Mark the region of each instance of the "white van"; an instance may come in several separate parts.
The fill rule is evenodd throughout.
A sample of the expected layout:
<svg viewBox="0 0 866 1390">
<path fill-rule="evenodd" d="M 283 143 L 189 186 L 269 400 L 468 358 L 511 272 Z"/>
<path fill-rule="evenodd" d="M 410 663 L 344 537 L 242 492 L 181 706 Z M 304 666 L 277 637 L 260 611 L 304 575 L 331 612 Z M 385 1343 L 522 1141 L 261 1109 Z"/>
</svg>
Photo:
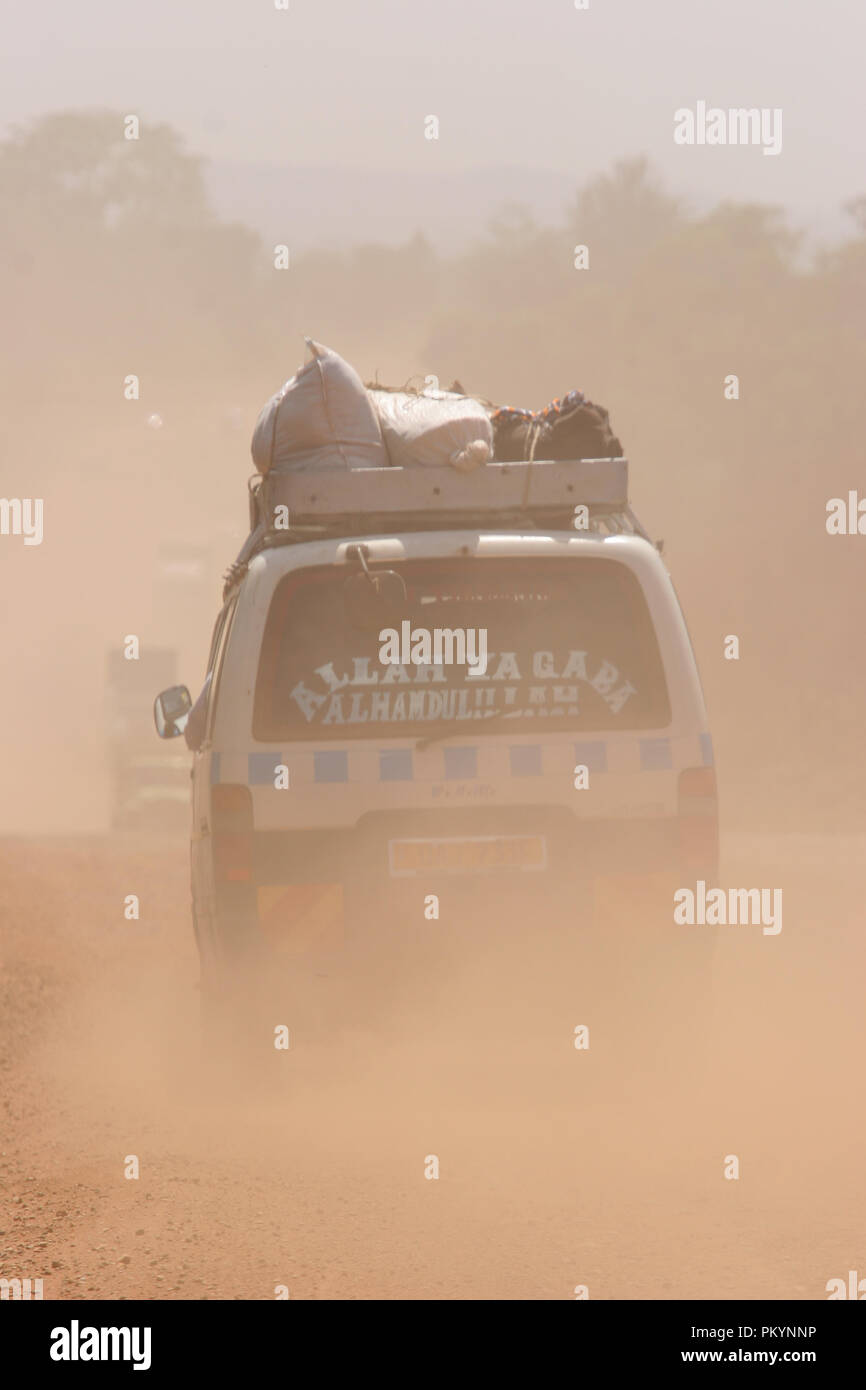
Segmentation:
<svg viewBox="0 0 866 1390">
<path fill-rule="evenodd" d="M 365 469 L 324 480 L 309 473 L 266 478 L 255 501 L 258 525 L 230 576 L 213 637 L 193 774 L 192 887 L 195 927 L 208 997 L 218 997 L 252 977 L 306 981 L 301 990 L 373 958 L 375 973 L 399 976 L 404 960 L 447 939 L 459 953 L 480 930 L 525 935 L 532 944 L 551 931 L 562 941 L 628 935 L 646 945 L 650 920 L 673 941 L 672 890 L 717 876 L 718 837 L 712 743 L 688 632 L 666 566 L 628 507 L 626 460 L 488 464 L 470 476 L 444 470 Z M 157 697 L 157 725 L 165 737 L 181 732 L 192 700 L 182 686 Z M 486 663 L 469 666 L 459 635 L 484 634 Z"/>
</svg>

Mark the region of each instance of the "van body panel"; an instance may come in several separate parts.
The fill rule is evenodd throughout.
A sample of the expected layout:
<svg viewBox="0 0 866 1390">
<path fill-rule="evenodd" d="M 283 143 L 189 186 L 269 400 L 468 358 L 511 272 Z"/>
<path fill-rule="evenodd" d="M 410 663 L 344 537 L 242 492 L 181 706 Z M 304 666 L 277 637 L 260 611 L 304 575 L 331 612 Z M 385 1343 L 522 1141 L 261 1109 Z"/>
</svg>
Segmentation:
<svg viewBox="0 0 866 1390">
<path fill-rule="evenodd" d="M 258 741 L 253 735 L 255 697 L 262 643 L 273 599 L 285 577 L 330 566 L 348 575 L 347 553 L 353 538 L 315 540 L 265 549 L 253 557 L 238 587 L 217 676 L 207 742 L 195 759 L 192 876 L 197 923 L 216 953 L 225 952 L 228 921 L 234 938 L 278 951 L 344 947 L 356 904 L 377 902 L 394 908 L 454 884 L 449 857 L 511 898 L 537 899 L 540 877 L 572 903 L 592 897 L 592 881 L 625 873 L 656 876 L 674 873 L 681 843 L 681 776 L 704 768 L 712 778 L 713 755 L 706 712 L 688 632 L 667 570 L 654 546 L 640 536 L 426 531 L 398 536 L 363 536 L 370 567 L 418 562 L 554 561 L 566 576 L 571 560 L 617 562 L 636 580 L 648 612 L 666 685 L 669 716 L 658 728 L 545 731 L 543 722 L 484 730 L 481 718 L 469 729 L 433 729 L 430 742 L 393 728 L 320 738 L 312 727 L 304 738 Z M 235 789 L 245 789 L 244 818 L 221 843 L 239 857 L 222 876 L 214 851 L 220 828 L 218 801 L 232 806 Z M 689 806 L 715 824 L 715 791 L 692 799 Z M 422 873 L 394 871 L 396 843 L 405 862 L 431 865 Z M 534 874 L 532 861 L 543 841 L 544 871 Z M 588 786 L 575 788 L 577 768 L 588 769 Z M 500 841 L 493 876 L 490 840 Z M 711 832 L 702 851 L 712 859 Z M 406 850 L 408 841 L 431 849 Z"/>
</svg>

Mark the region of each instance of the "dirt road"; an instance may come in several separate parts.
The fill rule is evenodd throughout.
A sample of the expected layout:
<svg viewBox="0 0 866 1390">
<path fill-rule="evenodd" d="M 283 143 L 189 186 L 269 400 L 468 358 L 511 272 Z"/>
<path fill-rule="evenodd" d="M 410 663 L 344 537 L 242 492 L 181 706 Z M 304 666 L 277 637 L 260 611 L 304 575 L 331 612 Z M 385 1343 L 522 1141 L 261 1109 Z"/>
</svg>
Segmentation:
<svg viewBox="0 0 866 1390">
<path fill-rule="evenodd" d="M 189 925 L 186 851 L 182 840 L 8 840 L 0 843 L 0 1004 L 2 1015 L 0 1170 L 0 1276 L 44 1279 L 44 1298 L 272 1299 L 279 1285 L 299 1299 L 570 1299 L 582 1284 L 593 1298 L 826 1298 L 826 1280 L 866 1268 L 862 1184 L 865 1133 L 862 1098 L 864 940 L 859 870 L 866 861 L 863 842 L 790 837 L 729 843 L 726 878 L 733 885 L 781 885 L 785 894 L 784 929 L 774 938 L 754 927 L 730 928 L 721 946 L 709 1071 L 693 1094 L 658 1087 L 626 1097 L 591 1084 L 592 1053 L 575 1051 L 569 1028 L 546 1037 L 544 1019 L 513 1006 L 513 1025 L 467 1045 L 444 1009 L 408 1017 L 402 1045 L 358 1032 L 336 1042 L 319 1063 L 287 1050 L 265 1086 L 222 1087 L 199 1050 L 196 963 Z M 140 897 L 139 921 L 123 917 L 128 894 Z M 739 1179 L 724 1177 L 729 1155 L 739 1158 Z M 439 1180 L 425 1178 L 431 1154 L 439 1159 Z"/>
</svg>

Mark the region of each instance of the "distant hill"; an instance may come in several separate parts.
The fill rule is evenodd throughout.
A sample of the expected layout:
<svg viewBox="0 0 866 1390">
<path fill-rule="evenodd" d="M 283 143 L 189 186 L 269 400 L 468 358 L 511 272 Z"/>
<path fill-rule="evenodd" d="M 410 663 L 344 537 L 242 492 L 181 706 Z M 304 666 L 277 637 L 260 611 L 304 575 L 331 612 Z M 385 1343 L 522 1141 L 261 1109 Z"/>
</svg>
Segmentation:
<svg viewBox="0 0 866 1390">
<path fill-rule="evenodd" d="M 495 168 L 432 175 L 419 164 L 417 171 L 367 171 L 342 167 L 280 167 L 262 163 L 212 161 L 206 170 L 210 192 L 216 208 L 225 219 L 241 221 L 258 231 L 270 242 L 285 242 L 291 249 L 342 248 L 370 242 L 400 245 L 420 230 L 434 248 L 444 253 L 460 250 L 482 231 L 495 210 L 508 201 L 529 204 L 540 224 L 559 222 L 586 171 L 569 176 L 553 172 L 523 169 Z"/>
<path fill-rule="evenodd" d="M 461 251 L 481 233 L 494 213 L 506 203 L 528 204 L 537 222 L 543 225 L 560 224 L 580 185 L 597 170 L 590 164 L 571 173 L 514 167 L 487 168 L 433 173 L 419 160 L 417 168 L 409 171 L 330 167 L 281 166 L 257 162 L 214 160 L 205 164 L 206 181 L 215 208 L 225 220 L 242 222 L 260 233 L 269 244 L 285 242 L 293 253 L 315 249 L 347 249 L 365 243 L 400 245 L 420 231 L 435 250 L 447 254 Z M 805 251 L 816 242 L 835 242 L 852 232 L 840 208 L 828 206 L 816 211 L 805 190 L 803 204 L 789 207 L 790 222 L 806 231 Z M 698 215 L 716 204 L 721 191 L 707 180 L 705 188 L 687 184 L 678 188 L 668 179 L 665 184 Z"/>
</svg>

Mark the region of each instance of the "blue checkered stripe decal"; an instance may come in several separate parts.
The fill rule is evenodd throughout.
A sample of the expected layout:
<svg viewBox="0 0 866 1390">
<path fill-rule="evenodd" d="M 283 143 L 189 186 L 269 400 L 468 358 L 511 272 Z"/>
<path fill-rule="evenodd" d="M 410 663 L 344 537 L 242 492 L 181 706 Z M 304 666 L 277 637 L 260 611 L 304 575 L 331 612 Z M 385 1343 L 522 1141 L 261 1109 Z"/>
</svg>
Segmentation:
<svg viewBox="0 0 866 1390">
<path fill-rule="evenodd" d="M 614 740 L 592 739 L 575 741 L 554 739 L 545 744 L 510 744 L 492 740 L 480 745 L 435 746 L 421 751 L 414 747 L 319 749 L 284 754 L 275 750 L 243 754 L 213 754 L 211 762 L 212 782 L 239 782 L 252 786 L 274 786 L 278 767 L 286 766 L 292 783 L 322 785 L 355 782 L 421 782 L 458 781 L 497 777 L 530 778 L 562 774 L 563 769 L 585 764 L 590 774 L 675 771 L 688 766 L 713 766 L 712 740 L 708 733 L 676 739 L 653 737 Z"/>
</svg>

